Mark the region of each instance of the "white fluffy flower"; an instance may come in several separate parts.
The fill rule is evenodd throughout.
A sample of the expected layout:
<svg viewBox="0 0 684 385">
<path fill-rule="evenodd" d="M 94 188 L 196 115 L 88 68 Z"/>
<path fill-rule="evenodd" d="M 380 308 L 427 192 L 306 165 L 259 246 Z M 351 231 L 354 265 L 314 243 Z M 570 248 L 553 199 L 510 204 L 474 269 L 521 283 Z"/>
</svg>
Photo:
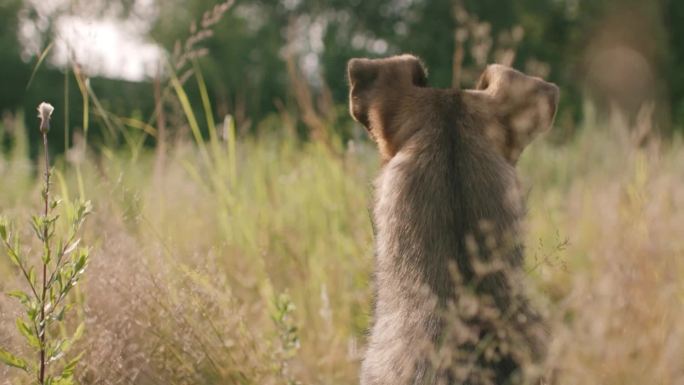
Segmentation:
<svg viewBox="0 0 684 385">
<path fill-rule="evenodd" d="M 46 133 L 49 129 L 49 121 L 54 110 L 54 108 L 50 103 L 42 102 L 38 107 L 38 116 L 41 120 L 40 129 L 42 133 Z"/>
</svg>

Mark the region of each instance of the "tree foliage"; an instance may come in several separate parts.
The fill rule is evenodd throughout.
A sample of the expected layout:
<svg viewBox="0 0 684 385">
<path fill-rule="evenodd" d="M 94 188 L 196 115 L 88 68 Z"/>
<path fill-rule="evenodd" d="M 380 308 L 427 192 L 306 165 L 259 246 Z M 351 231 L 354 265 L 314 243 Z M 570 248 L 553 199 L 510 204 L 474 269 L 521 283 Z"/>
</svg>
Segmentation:
<svg viewBox="0 0 684 385">
<path fill-rule="evenodd" d="M 583 101 L 587 96 L 600 105 L 610 106 L 615 97 L 628 112 L 639 109 L 646 97 L 656 99 L 663 128 L 675 128 L 684 125 L 684 76 L 681 69 L 684 64 L 684 3 L 673 0 L 640 1 L 636 0 L 524 0 L 512 2 L 489 0 L 245 0 L 237 2 L 212 29 L 212 35 L 199 43 L 205 53 L 199 62 L 218 114 L 233 114 L 240 123 L 253 128 L 271 114 L 296 109 L 292 80 L 285 64 L 289 54 L 293 57 L 316 97 L 328 91 L 337 106 L 346 104 L 345 64 L 349 58 L 357 56 L 381 56 L 409 51 L 423 58 L 430 70 L 430 84 L 440 87 L 451 87 L 454 71 L 454 54 L 457 32 L 473 21 L 486 30 L 490 40 L 479 42 L 489 46 L 488 62 L 496 60 L 495 50 L 510 43 L 511 31 L 523 31 L 521 40 L 515 43 L 514 66 L 528 72 L 541 68 L 540 74 L 559 84 L 563 90 L 559 124 L 572 126 L 582 118 Z M 591 76 L 595 51 L 604 49 L 604 40 L 627 47 L 642 56 L 654 75 L 648 92 L 636 89 L 628 99 L 610 92 Z M 28 102 L 33 92 L 23 90 L 36 59 L 21 61 L 21 48 L 16 39 L 18 12 L 27 5 L 18 0 L 1 0 L 0 15 L 0 48 L 4 49 L 0 70 L 11 74 L 9 86 L 0 90 L 0 110 L 12 110 Z M 153 21 L 150 36 L 171 54 L 177 44 L 189 44 L 205 12 L 217 4 L 213 0 L 157 0 L 158 17 Z M 463 66 L 476 74 L 483 64 L 470 52 L 475 50 L 472 29 L 466 42 Z M 124 95 L 121 99 L 141 107 L 142 116 L 152 116 L 152 105 Z M 61 81 L 56 73 L 50 90 L 35 90 L 37 94 L 51 94 Z M 131 12 L 133 2 L 129 0 L 119 7 L 121 16 Z M 117 101 L 116 87 L 107 87 L 108 96 Z M 455 13 L 457 8 L 467 11 L 467 23 Z M 463 79 L 462 86 L 473 85 L 471 76 Z M 101 81 L 91 78 L 94 89 Z M 643 23 L 638 30 L 633 23 Z"/>
</svg>

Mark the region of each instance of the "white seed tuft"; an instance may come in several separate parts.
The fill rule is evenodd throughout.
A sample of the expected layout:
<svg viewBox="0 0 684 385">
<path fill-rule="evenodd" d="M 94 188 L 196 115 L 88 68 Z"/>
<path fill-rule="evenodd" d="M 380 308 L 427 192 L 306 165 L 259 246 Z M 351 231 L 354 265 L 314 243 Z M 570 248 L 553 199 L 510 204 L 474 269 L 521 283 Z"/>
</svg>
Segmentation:
<svg viewBox="0 0 684 385">
<path fill-rule="evenodd" d="M 40 129 L 42 133 L 46 133 L 49 129 L 49 121 L 54 110 L 54 108 L 50 103 L 42 102 L 38 107 L 38 116 L 41 120 Z"/>
</svg>

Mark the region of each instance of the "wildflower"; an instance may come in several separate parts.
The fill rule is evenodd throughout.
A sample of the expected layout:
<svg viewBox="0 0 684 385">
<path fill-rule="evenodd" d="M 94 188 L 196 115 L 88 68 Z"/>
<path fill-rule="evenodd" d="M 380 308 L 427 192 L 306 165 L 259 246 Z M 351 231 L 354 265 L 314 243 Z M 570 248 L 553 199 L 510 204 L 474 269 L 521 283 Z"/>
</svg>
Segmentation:
<svg viewBox="0 0 684 385">
<path fill-rule="evenodd" d="M 51 116 L 52 112 L 54 111 L 54 107 L 50 104 L 43 101 L 38 107 L 38 116 L 41 120 L 40 129 L 41 133 L 44 134 L 48 132 L 49 128 L 49 123 Z"/>
</svg>

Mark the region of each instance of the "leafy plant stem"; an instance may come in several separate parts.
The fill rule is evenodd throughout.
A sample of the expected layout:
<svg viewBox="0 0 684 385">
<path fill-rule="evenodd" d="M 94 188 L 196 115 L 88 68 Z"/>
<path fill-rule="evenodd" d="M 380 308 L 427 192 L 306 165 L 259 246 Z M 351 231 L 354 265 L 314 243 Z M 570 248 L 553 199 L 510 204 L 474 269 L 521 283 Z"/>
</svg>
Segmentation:
<svg viewBox="0 0 684 385">
<path fill-rule="evenodd" d="M 38 325 L 39 327 L 40 351 L 40 360 L 39 383 L 44 384 L 45 377 L 46 361 L 45 355 L 46 351 L 46 329 L 45 315 L 47 284 L 47 266 L 49 259 L 50 248 L 49 245 L 49 208 L 50 168 L 49 157 L 49 153 L 47 135 L 48 130 L 42 130 L 44 152 L 45 170 L 45 181 L 43 198 L 44 202 L 43 234 L 44 252 L 48 255 L 43 259 L 42 268 L 42 283 L 41 304 L 40 317 Z"/>
</svg>

